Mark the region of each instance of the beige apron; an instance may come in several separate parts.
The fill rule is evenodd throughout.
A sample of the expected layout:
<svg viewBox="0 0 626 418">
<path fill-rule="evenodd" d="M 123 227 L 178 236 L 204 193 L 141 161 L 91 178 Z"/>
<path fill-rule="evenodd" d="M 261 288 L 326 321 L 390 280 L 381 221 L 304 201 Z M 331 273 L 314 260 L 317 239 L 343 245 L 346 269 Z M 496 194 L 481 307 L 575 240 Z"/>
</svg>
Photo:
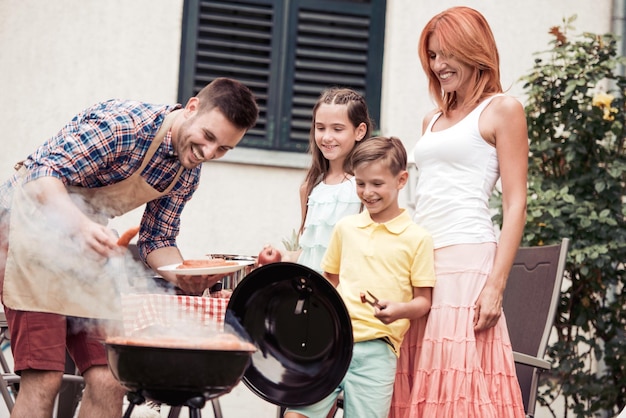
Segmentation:
<svg viewBox="0 0 626 418">
<path fill-rule="evenodd" d="M 62 225 L 63 217 L 56 217 L 27 195 L 21 187 L 17 187 L 14 193 L 10 216 L 9 247 L 3 289 L 3 302 L 5 306 L 16 310 L 46 312 L 89 318 L 119 319 L 120 311 L 119 290 L 116 285 L 117 278 L 122 274 L 119 263 L 88 257 L 90 253 L 80 249 L 79 244 L 82 240 L 73 239 Z M 109 218 L 121 215 L 167 193 L 174 187 L 184 168 L 179 169 L 174 179 L 165 191 L 160 192 L 150 186 L 140 175 L 162 142 L 178 111 L 174 111 L 167 115 L 142 161 L 141 167 L 127 179 L 111 185 L 98 188 L 67 187 L 73 200 L 95 221 L 106 224 Z M 26 176 L 26 169 L 22 168 L 22 175 Z"/>
</svg>

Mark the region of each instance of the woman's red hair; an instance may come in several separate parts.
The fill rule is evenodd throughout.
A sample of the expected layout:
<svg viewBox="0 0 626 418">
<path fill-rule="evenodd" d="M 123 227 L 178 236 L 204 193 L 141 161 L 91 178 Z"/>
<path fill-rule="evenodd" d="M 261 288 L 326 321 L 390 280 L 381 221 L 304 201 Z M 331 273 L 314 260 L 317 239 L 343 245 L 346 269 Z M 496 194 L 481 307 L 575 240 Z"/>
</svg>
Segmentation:
<svg viewBox="0 0 626 418">
<path fill-rule="evenodd" d="M 483 15 L 474 9 L 467 7 L 452 7 L 433 17 L 426 25 L 421 34 L 418 47 L 418 51 L 421 63 L 429 81 L 429 91 L 444 115 L 450 110 L 456 99 L 456 92 L 444 93 L 439 80 L 430 67 L 430 56 L 428 48 L 430 36 L 436 36 L 443 53 L 456 59 L 474 68 L 474 84 L 465 103 L 479 103 L 484 97 L 503 92 L 500 81 L 499 55 L 494 37 L 489 25 Z"/>
</svg>

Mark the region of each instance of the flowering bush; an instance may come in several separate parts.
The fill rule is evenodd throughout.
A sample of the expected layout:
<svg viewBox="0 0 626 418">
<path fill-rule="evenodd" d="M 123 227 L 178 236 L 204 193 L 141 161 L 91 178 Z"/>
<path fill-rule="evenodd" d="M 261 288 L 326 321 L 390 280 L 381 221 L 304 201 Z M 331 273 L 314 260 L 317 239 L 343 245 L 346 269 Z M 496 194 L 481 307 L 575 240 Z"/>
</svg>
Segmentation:
<svg viewBox="0 0 626 418">
<path fill-rule="evenodd" d="M 618 112 L 618 108 L 611 107 L 612 101 L 614 100 L 614 96 L 609 94 L 604 93 L 600 93 L 593 97 L 592 105 L 600 108 L 603 112 L 603 119 L 607 121 L 614 121 L 614 116 L 613 114 Z"/>
<path fill-rule="evenodd" d="M 611 34 L 599 35 L 587 33 L 573 37 L 568 37 L 574 17 L 563 21 L 563 26 L 551 28 L 551 49 L 539 54 L 530 73 L 522 78 L 527 95 L 526 110 L 530 142 L 527 222 L 522 245 L 544 245 L 558 243 L 564 236 L 571 239 L 566 269 L 566 277 L 554 329 L 554 341 L 546 353 L 553 360 L 553 370 L 543 375 L 539 401 L 556 416 L 554 402 L 559 396 L 565 400 L 565 417 L 570 412 L 579 417 L 613 416 L 626 404 L 626 291 L 624 293 L 626 252 L 626 162 L 625 131 L 626 113 L 625 102 L 626 78 L 617 72 L 624 59 L 617 56 L 615 36 Z M 501 213 L 495 219 L 501 223 Z"/>
</svg>

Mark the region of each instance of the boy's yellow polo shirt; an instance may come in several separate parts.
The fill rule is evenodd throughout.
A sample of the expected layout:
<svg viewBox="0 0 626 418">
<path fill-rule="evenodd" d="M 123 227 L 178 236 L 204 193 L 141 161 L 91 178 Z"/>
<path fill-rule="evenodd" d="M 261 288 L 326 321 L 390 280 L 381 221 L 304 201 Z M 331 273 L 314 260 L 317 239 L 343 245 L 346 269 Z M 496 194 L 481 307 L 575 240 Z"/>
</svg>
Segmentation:
<svg viewBox="0 0 626 418">
<path fill-rule="evenodd" d="M 373 307 L 360 301 L 360 294 L 369 291 L 380 299 L 405 302 L 413 299 L 413 287 L 433 287 L 435 283 L 433 243 L 430 233 L 413 222 L 405 208 L 399 216 L 387 222 L 380 224 L 373 221 L 367 211 L 342 218 L 336 225 L 333 231 L 328 249 L 322 261 L 322 267 L 325 272 L 339 275 L 339 285 L 337 289 L 346 305 L 351 317 L 355 342 L 364 341 L 388 337 L 393 345 L 397 356 L 404 335 L 409 327 L 409 319 L 398 320 L 388 325 L 384 324 L 373 315 Z"/>
</svg>

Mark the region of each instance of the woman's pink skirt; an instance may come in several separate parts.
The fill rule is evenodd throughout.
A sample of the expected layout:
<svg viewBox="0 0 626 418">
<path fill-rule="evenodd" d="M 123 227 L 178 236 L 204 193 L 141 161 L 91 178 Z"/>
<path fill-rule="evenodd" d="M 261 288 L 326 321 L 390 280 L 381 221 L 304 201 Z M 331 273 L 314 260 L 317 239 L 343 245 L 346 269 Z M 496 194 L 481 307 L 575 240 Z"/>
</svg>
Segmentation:
<svg viewBox="0 0 626 418">
<path fill-rule="evenodd" d="M 390 416 L 394 418 L 444 418 L 448 417 L 481 418 L 524 418 L 523 403 L 514 365 L 511 344 L 503 314 L 496 326 L 476 334 L 473 329 L 474 306 L 493 264 L 496 248 L 493 243 L 448 246 L 435 251 L 435 266 L 437 281 L 433 291 L 433 302 L 428 318 L 413 321 L 401 347 Z"/>
</svg>

